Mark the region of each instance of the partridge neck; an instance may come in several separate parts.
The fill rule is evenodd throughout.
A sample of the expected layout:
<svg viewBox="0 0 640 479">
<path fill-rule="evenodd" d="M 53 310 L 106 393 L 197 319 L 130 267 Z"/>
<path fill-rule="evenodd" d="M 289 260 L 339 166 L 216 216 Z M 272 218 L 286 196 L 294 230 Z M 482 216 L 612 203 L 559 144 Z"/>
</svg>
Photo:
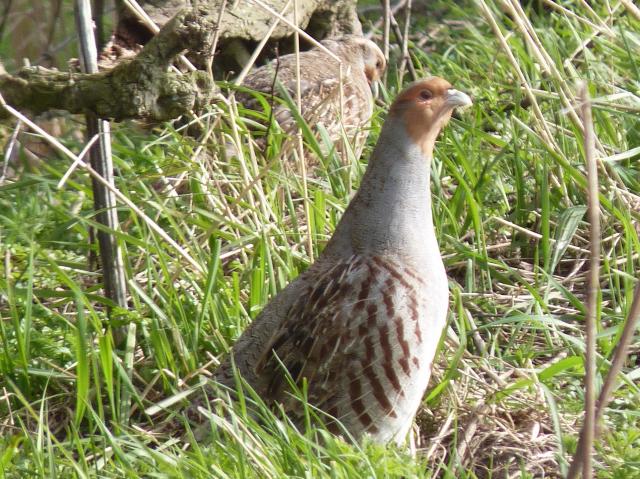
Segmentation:
<svg viewBox="0 0 640 479">
<path fill-rule="evenodd" d="M 440 258 L 432 220 L 430 188 L 430 159 L 409 137 L 402 121 L 391 118 L 386 121 L 359 190 L 342 219 L 331 242 L 327 247 L 327 254 L 350 251 L 357 254 L 394 254 L 422 263 L 436 256 Z"/>
</svg>

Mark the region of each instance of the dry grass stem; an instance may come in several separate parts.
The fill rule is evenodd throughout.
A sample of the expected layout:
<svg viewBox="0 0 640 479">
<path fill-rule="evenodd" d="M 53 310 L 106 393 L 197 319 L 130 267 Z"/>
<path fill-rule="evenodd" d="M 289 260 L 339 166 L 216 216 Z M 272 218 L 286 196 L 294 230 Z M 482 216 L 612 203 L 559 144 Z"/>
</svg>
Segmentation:
<svg viewBox="0 0 640 479">
<path fill-rule="evenodd" d="M 605 409 L 611 398 L 617 378 L 621 371 L 625 362 L 628 358 L 629 348 L 633 339 L 638 322 L 640 319 L 640 284 L 638 284 L 635 290 L 631 306 L 624 325 L 623 330 L 615 350 L 609 371 L 606 376 L 596 404 L 596 408 L 594 420 L 595 426 L 602 419 Z M 581 434 L 577 447 L 570 469 L 567 475 L 567 479 L 572 479 L 578 476 L 583 458 L 585 440 Z M 594 438 L 599 433 L 600 429 L 596 427 L 594 433 Z"/>
<path fill-rule="evenodd" d="M 630 0 L 621 0 L 621 2 L 630 13 L 632 15 L 638 20 L 640 20 L 640 8 L 639 8 Z"/>
<path fill-rule="evenodd" d="M 518 77 L 518 78 L 525 90 L 525 94 L 530 102 L 537 122 L 540 129 L 540 134 L 545 142 L 555 151 L 562 152 L 557 144 L 548 128 L 547 123 L 541 111 L 536 98 L 516 58 L 510 48 L 505 37 L 489 7 L 484 0 L 479 0 L 479 5 L 484 15 L 498 40 L 501 47 L 508 58 Z"/>
<path fill-rule="evenodd" d="M 2 171 L 0 174 L 0 186 L 6 178 L 9 167 L 14 150 L 17 144 L 17 139 L 22 127 L 22 122 L 18 120 L 15 126 L 12 130 L 12 132 L 4 150 Z"/>
<path fill-rule="evenodd" d="M 63 188 L 66 183 L 68 179 L 89 151 L 90 149 L 100 137 L 97 134 L 91 137 L 77 156 L 77 158 L 69 167 L 56 186 L 59 189 Z"/>
<path fill-rule="evenodd" d="M 579 87 L 579 94 L 581 103 L 580 108 L 584 129 L 584 148 L 588 182 L 588 215 L 590 227 L 590 240 L 591 248 L 589 272 L 587 284 L 585 326 L 586 331 L 585 362 L 585 394 L 583 426 L 581 432 L 581 462 L 574 458 L 574 465 L 580 463 L 583 479 L 591 479 L 593 474 L 592 453 L 595 434 L 595 404 L 596 348 L 597 320 L 599 307 L 598 302 L 600 263 L 600 250 L 601 244 L 599 199 L 595 141 L 590 101 L 587 84 L 583 82 Z M 572 479 L 577 476 L 578 468 L 572 465 L 568 478 Z"/>
<path fill-rule="evenodd" d="M 207 60 L 206 68 L 210 78 L 211 78 L 212 82 L 214 81 L 213 68 L 213 64 L 218 43 L 221 29 L 220 28 L 224 13 L 226 8 L 227 0 L 223 0 L 220 5 L 216 25 L 216 29 L 215 31 L 210 54 Z"/>
<path fill-rule="evenodd" d="M 297 128 L 296 133 L 296 141 L 298 165 L 301 177 L 305 221 L 308 226 L 311 222 L 311 214 L 307 180 L 306 161 L 301 128 Z M 300 48 L 298 31 L 296 30 L 294 37 L 294 43 L 296 59 L 296 105 L 299 112 L 302 112 L 301 82 L 300 59 Z M 313 240 L 311 230 L 307 228 L 306 241 L 307 254 L 312 262 L 314 257 L 313 246 Z M 294 23 L 298 25 L 298 15 L 297 0 L 294 0 Z M 339 80 L 341 83 L 342 79 L 340 74 Z"/>
<path fill-rule="evenodd" d="M 525 235 L 535 239 L 539 240 L 543 239 L 543 235 L 527 229 L 518 225 L 514 223 L 499 217 L 492 217 L 491 219 L 496 222 L 509 227 Z M 586 249 L 570 244 L 566 248 L 580 253 L 589 254 L 591 251 Z M 552 243 L 557 243 L 556 239 L 551 238 L 548 240 Z"/>
<path fill-rule="evenodd" d="M 292 22 L 282 15 L 277 12 L 260 0 L 249 0 L 293 29 L 296 34 L 302 37 L 313 45 L 321 49 L 339 63 L 341 63 L 340 57 L 338 57 L 318 41 L 308 34 L 297 25 L 297 22 Z"/>
</svg>

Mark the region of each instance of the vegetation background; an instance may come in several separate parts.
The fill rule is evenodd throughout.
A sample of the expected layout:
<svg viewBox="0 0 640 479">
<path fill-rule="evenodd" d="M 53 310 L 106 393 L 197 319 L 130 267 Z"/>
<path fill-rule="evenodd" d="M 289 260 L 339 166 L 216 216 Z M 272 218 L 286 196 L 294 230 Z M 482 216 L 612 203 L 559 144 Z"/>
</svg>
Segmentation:
<svg viewBox="0 0 640 479">
<path fill-rule="evenodd" d="M 181 419 L 152 413 L 164 398 L 180 393 L 214 365 L 270 297 L 309 265 L 325 244 L 359 182 L 390 100 L 410 78 L 392 34 L 390 66 L 371 128 L 370 143 L 362 158 L 321 154 L 323 139 L 305 138 L 319 164 L 304 186 L 296 163 L 286 159 L 289 139 L 278 133 L 265 153 L 246 134 L 256 115 L 231 102 L 219 102 L 202 118 L 207 134 L 195 140 L 170 124 L 144 128 L 131 122 L 114 125 L 113 146 L 117 187 L 183 248 L 200 268 L 195 268 L 130 209 L 121 205 L 118 237 L 126 265 L 131 308 L 109 324 L 98 274 L 90 266 L 97 253 L 87 231 L 96 228 L 89 177 L 78 169 L 61 188 L 58 184 L 72 162 L 25 129 L 14 138 L 16 123 L 2 122 L 0 136 L 5 153 L 0 183 L 0 476 L 13 477 L 555 477 L 563 474 L 575 446 L 583 408 L 585 282 L 589 252 L 583 138 L 573 113 L 577 80 L 588 81 L 598 142 L 602 236 L 598 342 L 598 382 L 607 371 L 638 281 L 640 196 L 640 10 L 629 0 L 577 1 L 413 1 L 409 27 L 411 60 L 419 77 L 437 74 L 473 96 L 475 106 L 455 118 L 437 143 L 433 172 L 434 217 L 452 293 L 449 323 L 432 381 L 408 448 L 350 445 L 314 426 L 300 432 L 265 407 L 259 424 L 244 411 L 213 404 L 211 442 L 191 445 L 163 433 L 164 424 Z M 64 69 L 67 59 L 77 54 L 71 1 L 50 2 L 7 1 L 0 29 L 0 59 L 14 72 L 24 57 Z M 636 339 L 603 422 L 595 456 L 596 476 L 603 478 L 640 478 L 640 342 Z M 82 122 L 76 116 L 40 120 L 74 153 L 83 149 Z M 381 41 L 380 3 L 362 0 L 360 10 L 365 31 Z M 127 326 L 129 339 L 124 353 L 113 348 L 112 325 Z M 231 141 L 241 154 L 228 160 L 224 145 Z"/>
</svg>

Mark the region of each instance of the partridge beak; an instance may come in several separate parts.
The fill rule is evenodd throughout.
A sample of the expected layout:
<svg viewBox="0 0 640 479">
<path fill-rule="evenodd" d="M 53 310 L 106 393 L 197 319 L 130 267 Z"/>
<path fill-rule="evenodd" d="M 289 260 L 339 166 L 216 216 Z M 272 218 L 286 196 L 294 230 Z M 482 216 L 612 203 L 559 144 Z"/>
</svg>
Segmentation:
<svg viewBox="0 0 640 479">
<path fill-rule="evenodd" d="M 467 94 L 457 90 L 453 89 L 448 89 L 445 99 L 446 104 L 452 108 L 461 107 L 466 107 L 472 105 L 472 100 Z"/>
</svg>

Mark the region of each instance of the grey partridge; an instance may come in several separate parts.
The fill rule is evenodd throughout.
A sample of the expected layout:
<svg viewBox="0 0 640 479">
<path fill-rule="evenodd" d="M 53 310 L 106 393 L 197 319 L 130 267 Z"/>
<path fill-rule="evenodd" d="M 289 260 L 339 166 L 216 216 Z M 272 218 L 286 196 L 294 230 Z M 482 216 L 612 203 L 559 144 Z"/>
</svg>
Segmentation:
<svg viewBox="0 0 640 479">
<path fill-rule="evenodd" d="M 435 140 L 441 129 L 448 121 L 454 108 L 471 104 L 470 98 L 441 78 L 433 77 L 412 84 L 399 95 L 391 107 L 358 192 L 349 205 L 324 251 L 313 265 L 276 296 L 246 330 L 215 374 L 216 382 L 235 388 L 234 369 L 268 402 L 281 404 L 294 419 L 301 414 L 301 402 L 293 397 L 283 367 L 297 384 L 307 381 L 308 402 L 342 423 L 355 439 L 368 434 L 377 442 L 404 441 L 427 386 L 436 349 L 445 325 L 448 306 L 448 284 L 432 221 L 430 190 L 430 166 Z"/>
<path fill-rule="evenodd" d="M 312 129 L 321 124 L 325 127 L 331 140 L 337 144 L 344 133 L 354 149 L 356 157 L 360 156 L 368 134 L 368 125 L 373 109 L 372 84 L 379 80 L 385 69 L 386 63 L 383 53 L 374 42 L 356 35 L 348 35 L 322 41 L 321 45 L 339 58 L 341 63 L 319 46 L 299 54 L 300 70 L 301 116 Z M 282 87 L 292 99 L 296 99 L 296 54 L 288 54 L 251 72 L 242 85 L 258 92 L 282 98 Z M 278 102 L 273 105 L 273 116 L 286 133 L 293 135 L 297 129 L 297 121 L 287 103 Z M 247 108 L 258 111 L 261 107 L 260 102 L 250 93 L 239 93 L 235 96 Z M 342 98 L 340 90 L 340 63 L 342 64 Z"/>
</svg>

